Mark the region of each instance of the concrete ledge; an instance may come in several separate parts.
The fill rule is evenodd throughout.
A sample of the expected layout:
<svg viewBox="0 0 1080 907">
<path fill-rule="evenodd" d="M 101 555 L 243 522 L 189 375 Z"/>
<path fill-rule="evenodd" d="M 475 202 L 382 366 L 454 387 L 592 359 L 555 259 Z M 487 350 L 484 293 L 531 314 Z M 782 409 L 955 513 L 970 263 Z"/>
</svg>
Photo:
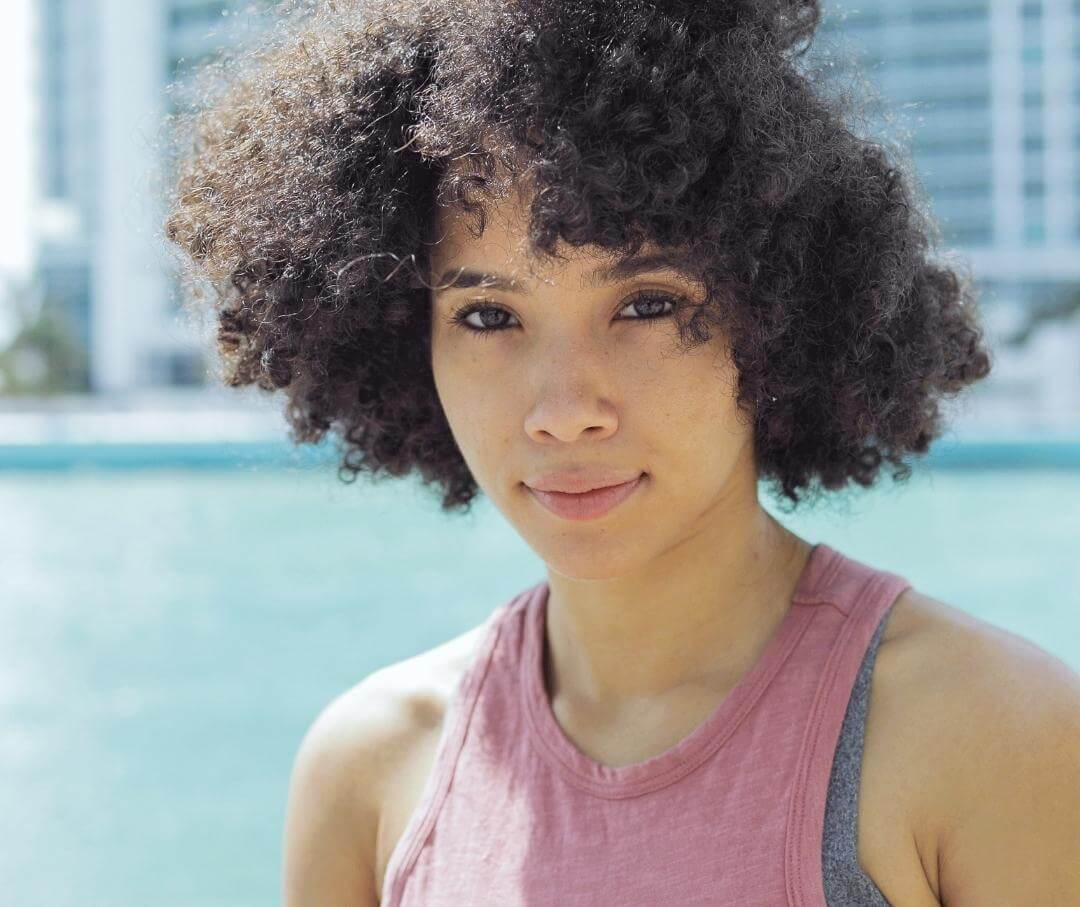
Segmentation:
<svg viewBox="0 0 1080 907">
<path fill-rule="evenodd" d="M 123 395 L 90 395 L 43 398 L 0 398 L 0 470 L 52 470 L 84 467 L 105 468 L 204 467 L 215 468 L 333 464 L 336 458 L 334 438 L 328 435 L 320 445 L 294 445 L 289 439 L 281 395 L 216 388 L 211 389 L 146 391 Z M 981 433 L 969 422 L 965 428 L 959 423 L 931 448 L 929 456 L 911 461 L 915 467 L 955 468 L 1080 468 L 1080 424 L 1073 429 L 1036 429 L 1021 425 L 992 434 Z"/>
<path fill-rule="evenodd" d="M 61 470 L 77 468 L 244 468 L 259 465 L 280 467 L 293 466 L 320 466 L 330 468 L 337 464 L 335 438 L 329 434 L 320 445 L 295 445 L 287 439 L 159 441 L 83 441 L 0 444 L 0 471 L 19 470 Z M 1080 468 L 1080 436 L 1069 440 L 1017 439 L 942 441 L 924 458 L 911 460 L 915 468 L 1011 469 Z"/>
</svg>

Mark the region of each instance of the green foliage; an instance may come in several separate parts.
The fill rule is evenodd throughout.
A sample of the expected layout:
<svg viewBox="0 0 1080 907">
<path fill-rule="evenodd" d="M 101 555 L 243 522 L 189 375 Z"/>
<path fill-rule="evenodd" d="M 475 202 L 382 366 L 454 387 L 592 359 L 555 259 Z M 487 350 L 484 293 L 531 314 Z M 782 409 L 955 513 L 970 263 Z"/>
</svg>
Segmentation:
<svg viewBox="0 0 1080 907">
<path fill-rule="evenodd" d="M 1080 284 L 1071 284 L 1063 289 L 1056 288 L 1053 292 L 1046 295 L 1029 309 L 1023 322 L 1005 341 L 1006 345 L 1014 347 L 1023 347 L 1043 325 L 1064 322 L 1080 313 Z"/>
<path fill-rule="evenodd" d="M 5 298 L 15 313 L 15 328 L 11 335 L 0 347 L 0 396 L 47 395 L 82 391 L 88 388 L 88 357 L 66 322 L 56 310 L 49 297 L 39 298 L 30 284 L 8 284 Z"/>
</svg>

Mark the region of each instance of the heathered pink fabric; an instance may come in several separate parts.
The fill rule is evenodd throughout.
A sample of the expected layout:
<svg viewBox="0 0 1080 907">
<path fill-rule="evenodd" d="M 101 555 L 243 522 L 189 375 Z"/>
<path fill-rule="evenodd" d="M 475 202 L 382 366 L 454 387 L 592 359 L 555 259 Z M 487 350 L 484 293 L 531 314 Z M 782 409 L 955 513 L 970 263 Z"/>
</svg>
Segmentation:
<svg viewBox="0 0 1080 907">
<path fill-rule="evenodd" d="M 548 587 L 545 579 L 498 607 L 452 697 L 425 790 L 389 860 L 383 892 L 383 907 L 540 907 L 666 907 L 692 905 L 805 905 L 827 907 L 822 878 L 822 829 L 829 774 L 847 702 L 864 653 L 880 618 L 909 583 L 901 576 L 872 568 L 821 543 L 814 546 L 786 615 L 758 659 L 706 721 L 672 748 L 641 763 L 611 767 L 590 759 L 561 732 L 545 692 L 542 660 Z"/>
</svg>

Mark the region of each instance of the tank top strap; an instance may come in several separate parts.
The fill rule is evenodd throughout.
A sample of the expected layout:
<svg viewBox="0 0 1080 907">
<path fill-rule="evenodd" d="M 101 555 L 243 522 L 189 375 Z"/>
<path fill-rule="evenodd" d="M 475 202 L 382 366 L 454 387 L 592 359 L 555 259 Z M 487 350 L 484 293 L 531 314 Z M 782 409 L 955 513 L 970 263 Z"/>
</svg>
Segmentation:
<svg viewBox="0 0 1080 907">
<path fill-rule="evenodd" d="M 824 820 L 829 783 L 843 722 L 858 676 L 872 641 L 880 641 L 883 619 L 897 599 L 911 584 L 902 575 L 872 567 L 831 548 L 829 569 L 822 571 L 818 581 L 799 596 L 799 603 L 835 608 L 843 617 L 820 671 L 799 755 L 789 808 L 785 853 L 789 903 L 794 907 L 825 907 L 822 866 Z"/>
<path fill-rule="evenodd" d="M 538 581 L 495 608 L 489 615 L 470 659 L 449 697 L 430 772 L 417 803 L 386 866 L 381 902 L 388 907 L 400 904 L 408 871 L 433 830 L 440 807 L 449 790 L 454 772 L 483 683 L 497 655 L 511 653 L 517 648 L 514 642 L 503 639 L 515 629 L 514 618 L 525 604 L 538 593 L 545 581 Z"/>
<path fill-rule="evenodd" d="M 886 611 L 872 637 L 858 673 L 845 714 L 830 776 L 824 819 L 824 833 L 822 859 L 825 892 L 829 907 L 889 907 L 889 902 L 872 877 L 863 870 L 858 855 L 859 792 L 866 723 L 872 674 L 877 653 L 891 610 L 892 606 Z"/>
</svg>

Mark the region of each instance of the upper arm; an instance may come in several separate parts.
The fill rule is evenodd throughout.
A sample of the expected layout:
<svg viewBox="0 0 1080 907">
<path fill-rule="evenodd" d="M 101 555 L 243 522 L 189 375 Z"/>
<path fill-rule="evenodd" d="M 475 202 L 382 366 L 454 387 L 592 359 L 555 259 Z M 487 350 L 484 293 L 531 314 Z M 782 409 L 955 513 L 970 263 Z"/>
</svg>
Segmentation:
<svg viewBox="0 0 1080 907">
<path fill-rule="evenodd" d="M 1063 662 L 1029 642 L 1000 630 L 975 636 L 955 654 L 963 668 L 963 680 L 949 710 L 950 722 L 940 727 L 942 752 L 949 747 L 947 785 L 940 804 L 944 818 L 938 848 L 938 868 L 941 902 L 949 907 L 1002 904 L 1018 907 L 1052 904 L 1080 904 L 1080 677 Z"/>
<path fill-rule="evenodd" d="M 378 671 L 327 705 L 311 724 L 296 753 L 290 779 L 284 833 L 283 892 L 285 907 L 377 907 L 374 861 L 379 810 L 376 793 L 386 759 L 386 744 L 393 738 L 397 725 L 392 699 L 380 685 Z"/>
</svg>

